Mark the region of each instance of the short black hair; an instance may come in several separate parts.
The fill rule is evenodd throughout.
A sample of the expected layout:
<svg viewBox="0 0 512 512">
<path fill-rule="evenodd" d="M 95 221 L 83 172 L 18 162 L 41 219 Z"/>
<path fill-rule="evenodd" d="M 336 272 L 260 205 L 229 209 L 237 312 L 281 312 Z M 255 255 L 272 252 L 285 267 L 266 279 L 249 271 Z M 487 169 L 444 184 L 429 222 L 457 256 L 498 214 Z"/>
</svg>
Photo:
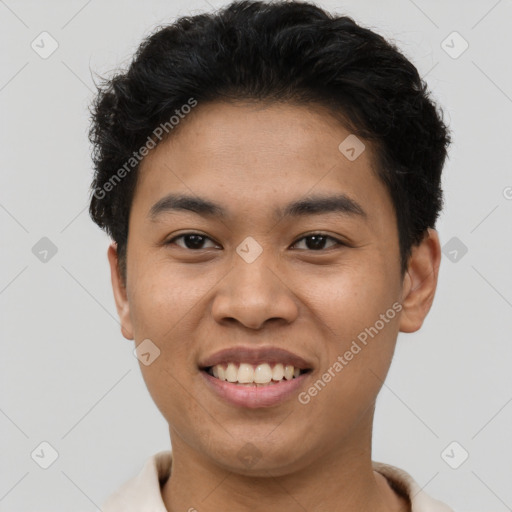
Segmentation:
<svg viewBox="0 0 512 512">
<path fill-rule="evenodd" d="M 235 1 L 216 12 L 182 17 L 170 25 L 159 27 L 141 43 L 127 71 L 101 81 L 91 108 L 92 120 L 89 137 L 93 147 L 94 176 L 92 184 L 89 212 L 93 220 L 116 241 L 122 280 L 126 281 L 126 252 L 130 209 L 137 180 L 139 149 L 150 141 L 156 145 L 155 128 L 164 126 L 167 136 L 172 136 L 170 119 L 174 113 L 185 112 L 184 106 L 214 101 L 256 100 L 321 106 L 340 120 L 351 133 L 369 142 L 375 156 L 376 173 L 386 186 L 394 206 L 399 237 L 400 260 L 402 276 L 406 270 L 412 247 L 420 243 L 429 227 L 434 227 L 443 205 L 441 174 L 451 139 L 440 108 L 431 98 L 426 84 L 413 64 L 391 43 L 375 32 L 356 23 L 351 17 L 330 14 L 312 3 L 295 1 Z"/>
</svg>

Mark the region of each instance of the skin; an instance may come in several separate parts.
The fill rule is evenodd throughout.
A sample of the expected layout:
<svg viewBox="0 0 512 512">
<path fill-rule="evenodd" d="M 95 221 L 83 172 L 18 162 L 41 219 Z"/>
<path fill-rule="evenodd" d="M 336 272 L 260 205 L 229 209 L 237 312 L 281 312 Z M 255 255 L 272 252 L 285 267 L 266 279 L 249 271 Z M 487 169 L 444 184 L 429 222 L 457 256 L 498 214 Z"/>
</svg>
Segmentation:
<svg viewBox="0 0 512 512">
<path fill-rule="evenodd" d="M 126 287 L 120 279 L 115 243 L 108 250 L 114 295 L 124 337 L 137 343 L 149 337 L 162 353 L 151 365 L 139 365 L 151 396 L 168 422 L 173 454 L 172 477 L 163 485 L 162 496 L 168 511 L 177 512 L 194 508 L 201 512 L 224 510 L 251 511 L 323 511 L 328 510 L 407 511 L 409 504 L 392 490 L 385 478 L 371 469 L 371 438 L 375 401 L 390 366 L 398 333 L 419 330 L 434 299 L 440 260 L 438 232 L 429 228 L 421 244 L 414 247 L 405 276 L 400 275 L 398 234 L 391 196 L 372 170 L 373 156 L 369 143 L 357 160 L 349 161 L 337 147 L 351 133 L 322 109 L 289 104 L 217 103 L 198 105 L 175 132 L 142 161 L 129 221 Z M 378 320 L 396 302 L 403 308 L 306 406 L 293 397 L 274 407 L 243 409 L 223 401 L 206 387 L 197 363 L 206 356 L 235 345 L 261 346 L 268 345 L 285 348 L 313 363 L 314 369 L 302 391 L 312 385 L 349 347 L 359 334 Z M 272 210 L 312 193 L 345 193 L 362 205 L 368 216 L 326 214 L 276 220 Z M 153 223 L 148 217 L 150 207 L 169 192 L 182 192 L 217 201 L 231 213 L 227 219 L 208 218 L 192 212 L 168 212 Z M 250 235 L 264 250 L 250 265 L 236 253 L 236 247 Z M 259 460 L 249 468 L 237 455 L 249 442 L 257 447 Z M 349 244 L 338 246 L 329 238 L 319 250 L 303 237 L 319 232 Z M 199 250 L 184 237 L 166 245 L 174 237 L 193 231 L 207 237 Z"/>
</svg>

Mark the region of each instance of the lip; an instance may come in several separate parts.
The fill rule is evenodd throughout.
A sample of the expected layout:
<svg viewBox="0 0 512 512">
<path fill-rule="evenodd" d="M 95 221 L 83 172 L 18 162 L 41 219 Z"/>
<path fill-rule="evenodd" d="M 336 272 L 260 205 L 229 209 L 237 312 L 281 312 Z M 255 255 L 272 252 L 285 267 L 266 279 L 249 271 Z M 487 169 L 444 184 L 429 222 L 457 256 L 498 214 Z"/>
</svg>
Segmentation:
<svg viewBox="0 0 512 512">
<path fill-rule="evenodd" d="M 302 374 L 288 381 L 284 380 L 278 383 L 262 386 L 246 386 L 221 380 L 209 374 L 204 369 L 200 372 L 210 390 L 219 397 L 224 400 L 233 405 L 252 409 L 270 407 L 278 405 L 288 399 L 297 392 L 299 388 L 303 386 L 306 379 L 310 377 L 311 371 Z"/>
<path fill-rule="evenodd" d="M 300 356 L 284 349 L 273 347 L 248 347 L 240 346 L 238 347 L 233 347 L 219 351 L 207 357 L 199 363 L 199 368 L 202 370 L 218 364 L 223 364 L 231 362 L 239 364 L 246 363 L 255 365 L 265 363 L 272 365 L 280 363 L 284 365 L 291 365 L 302 370 L 310 370 L 314 367 Z"/>
</svg>

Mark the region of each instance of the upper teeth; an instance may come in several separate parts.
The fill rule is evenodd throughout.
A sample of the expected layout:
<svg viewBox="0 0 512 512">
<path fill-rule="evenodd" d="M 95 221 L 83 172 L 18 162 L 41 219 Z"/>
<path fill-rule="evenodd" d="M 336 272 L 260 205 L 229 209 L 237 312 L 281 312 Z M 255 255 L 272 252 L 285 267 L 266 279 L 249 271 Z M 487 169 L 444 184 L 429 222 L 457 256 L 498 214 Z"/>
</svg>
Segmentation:
<svg viewBox="0 0 512 512">
<path fill-rule="evenodd" d="M 211 371 L 218 379 L 234 383 L 237 382 L 243 384 L 257 383 L 258 384 L 267 384 L 273 381 L 280 381 L 283 379 L 290 380 L 300 375 L 300 369 L 290 365 L 284 365 L 280 363 L 273 365 L 273 368 L 268 362 L 253 366 L 252 364 L 243 363 L 239 364 L 231 362 L 226 365 L 219 364 L 212 367 Z"/>
</svg>

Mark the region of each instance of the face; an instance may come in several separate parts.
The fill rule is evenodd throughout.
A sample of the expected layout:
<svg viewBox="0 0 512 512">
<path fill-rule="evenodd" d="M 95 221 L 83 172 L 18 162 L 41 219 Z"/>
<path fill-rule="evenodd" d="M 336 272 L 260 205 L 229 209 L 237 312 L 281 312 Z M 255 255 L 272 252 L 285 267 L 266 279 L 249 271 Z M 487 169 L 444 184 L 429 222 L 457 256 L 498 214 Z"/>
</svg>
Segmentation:
<svg viewBox="0 0 512 512">
<path fill-rule="evenodd" d="M 211 103 L 197 106 L 172 137 L 163 142 L 142 161 L 129 221 L 126 289 L 119 282 L 115 245 L 108 248 L 114 291 L 124 337 L 146 344 L 147 362 L 139 366 L 152 397 L 169 424 L 173 451 L 192 454 L 197 458 L 242 474 L 286 474 L 349 451 L 368 450 L 375 400 L 390 365 L 398 332 L 418 330 L 433 300 L 439 261 L 439 244 L 434 230 L 413 252 L 408 273 L 401 277 L 396 219 L 389 194 L 372 169 L 372 153 L 368 143 L 358 158 L 337 148 L 351 133 L 322 110 L 286 104 Z M 177 195 L 195 199 L 178 202 Z"/>
</svg>

